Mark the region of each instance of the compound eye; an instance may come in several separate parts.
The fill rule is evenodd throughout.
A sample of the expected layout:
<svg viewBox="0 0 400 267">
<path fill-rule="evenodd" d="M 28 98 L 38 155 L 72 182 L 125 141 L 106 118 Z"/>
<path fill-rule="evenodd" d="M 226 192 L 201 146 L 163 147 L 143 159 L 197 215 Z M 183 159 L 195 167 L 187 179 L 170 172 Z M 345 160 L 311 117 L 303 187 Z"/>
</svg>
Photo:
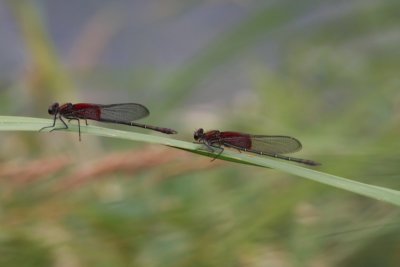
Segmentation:
<svg viewBox="0 0 400 267">
<path fill-rule="evenodd" d="M 204 133 L 204 130 L 202 128 L 198 129 L 198 130 L 194 132 L 194 139 L 196 140 L 200 139 L 201 135 L 202 137 Z"/>
<path fill-rule="evenodd" d="M 53 104 L 48 108 L 48 112 L 50 115 L 54 115 L 57 111 L 59 107 L 59 105 L 57 102 Z"/>
</svg>

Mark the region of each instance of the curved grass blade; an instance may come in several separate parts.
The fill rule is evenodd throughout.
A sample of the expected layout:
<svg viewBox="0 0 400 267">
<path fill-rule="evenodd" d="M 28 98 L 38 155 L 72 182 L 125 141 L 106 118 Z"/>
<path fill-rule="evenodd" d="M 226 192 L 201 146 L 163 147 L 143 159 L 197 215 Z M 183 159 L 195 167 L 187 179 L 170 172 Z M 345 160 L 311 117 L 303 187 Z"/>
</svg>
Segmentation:
<svg viewBox="0 0 400 267">
<path fill-rule="evenodd" d="M 267 157 L 256 156 L 225 149 L 218 159 L 244 164 L 276 169 L 291 174 L 305 178 L 328 185 L 392 204 L 400 206 L 400 191 L 373 185 L 363 183 L 326 173 L 321 172 L 286 162 Z M 93 135 L 123 139 L 164 145 L 184 150 L 213 158 L 216 155 L 206 150 L 202 145 L 184 141 L 168 138 L 161 136 L 144 134 L 130 131 L 124 131 L 88 125 L 90 126 L 81 125 L 81 132 Z M 0 131 L 33 131 L 39 134 L 46 134 L 37 132 L 41 128 L 52 124 L 52 120 L 35 118 L 7 116 L 0 116 Z M 62 131 L 78 132 L 78 126 L 70 124 L 68 129 Z"/>
</svg>

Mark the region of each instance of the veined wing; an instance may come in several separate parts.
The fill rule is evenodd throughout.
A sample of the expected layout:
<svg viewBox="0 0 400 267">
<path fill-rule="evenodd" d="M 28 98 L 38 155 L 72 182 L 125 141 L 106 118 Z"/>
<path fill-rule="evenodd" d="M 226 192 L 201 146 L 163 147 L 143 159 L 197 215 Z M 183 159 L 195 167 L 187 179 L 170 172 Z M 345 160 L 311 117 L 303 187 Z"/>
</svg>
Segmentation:
<svg viewBox="0 0 400 267">
<path fill-rule="evenodd" d="M 277 154 L 282 154 L 293 153 L 301 150 L 302 146 L 299 140 L 289 136 L 279 136 L 257 135 L 250 135 L 252 143 L 251 148 L 256 151 Z"/>
</svg>

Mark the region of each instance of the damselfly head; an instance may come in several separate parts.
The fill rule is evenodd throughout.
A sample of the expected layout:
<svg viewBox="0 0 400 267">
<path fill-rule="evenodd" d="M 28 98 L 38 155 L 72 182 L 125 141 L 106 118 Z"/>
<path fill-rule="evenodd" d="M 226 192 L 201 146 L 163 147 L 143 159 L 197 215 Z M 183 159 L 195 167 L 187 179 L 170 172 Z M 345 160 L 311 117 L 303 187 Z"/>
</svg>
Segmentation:
<svg viewBox="0 0 400 267">
<path fill-rule="evenodd" d="M 194 138 L 196 141 L 203 138 L 204 136 L 204 132 L 203 128 L 200 128 L 194 132 Z"/>
<path fill-rule="evenodd" d="M 50 107 L 49 105 L 48 112 L 51 116 L 52 115 L 56 114 L 59 110 L 59 104 L 60 103 L 57 102 L 53 103 Z"/>
</svg>

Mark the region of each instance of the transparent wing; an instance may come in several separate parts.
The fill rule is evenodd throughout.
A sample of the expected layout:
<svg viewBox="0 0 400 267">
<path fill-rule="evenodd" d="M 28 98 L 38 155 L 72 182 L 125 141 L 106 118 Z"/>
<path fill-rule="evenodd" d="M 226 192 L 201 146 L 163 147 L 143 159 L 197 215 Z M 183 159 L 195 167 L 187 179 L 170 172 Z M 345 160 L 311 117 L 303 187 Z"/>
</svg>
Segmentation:
<svg viewBox="0 0 400 267">
<path fill-rule="evenodd" d="M 252 142 L 251 146 L 252 150 L 263 152 L 276 154 L 280 154 L 293 153 L 301 150 L 302 146 L 300 142 L 296 139 L 292 137 L 288 136 L 277 136 L 255 135 L 250 136 Z"/>
<path fill-rule="evenodd" d="M 121 104 L 102 105 L 98 105 L 101 110 L 100 116 L 100 120 L 109 121 L 122 121 L 129 122 L 137 120 L 145 117 L 149 115 L 149 110 L 144 106 L 140 104 L 134 103 L 119 103 Z"/>
</svg>

